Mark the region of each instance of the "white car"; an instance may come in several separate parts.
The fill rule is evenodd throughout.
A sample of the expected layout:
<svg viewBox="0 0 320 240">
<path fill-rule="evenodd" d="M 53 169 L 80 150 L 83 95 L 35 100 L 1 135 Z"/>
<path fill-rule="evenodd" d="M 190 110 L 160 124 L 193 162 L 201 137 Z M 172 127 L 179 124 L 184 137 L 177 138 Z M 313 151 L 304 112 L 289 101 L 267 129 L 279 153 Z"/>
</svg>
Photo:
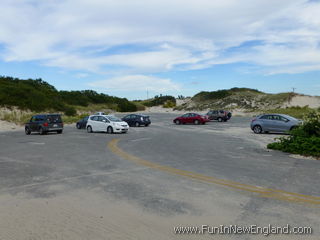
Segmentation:
<svg viewBox="0 0 320 240">
<path fill-rule="evenodd" d="M 86 126 L 87 132 L 91 133 L 92 132 L 98 132 L 117 133 L 125 133 L 129 130 L 129 126 L 127 123 L 116 117 L 111 115 L 90 115 L 87 122 Z"/>
</svg>

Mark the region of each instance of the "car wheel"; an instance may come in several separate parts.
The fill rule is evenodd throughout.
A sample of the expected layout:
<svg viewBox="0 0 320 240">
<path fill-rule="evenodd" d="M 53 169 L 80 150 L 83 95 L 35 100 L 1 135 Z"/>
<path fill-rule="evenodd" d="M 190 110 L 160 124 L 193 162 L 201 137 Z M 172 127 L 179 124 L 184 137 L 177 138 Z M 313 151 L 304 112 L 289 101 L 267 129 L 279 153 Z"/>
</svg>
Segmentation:
<svg viewBox="0 0 320 240">
<path fill-rule="evenodd" d="M 44 135 L 44 131 L 42 127 L 40 127 L 39 132 L 40 135 Z"/>
<path fill-rule="evenodd" d="M 181 124 L 180 120 L 175 120 L 175 124 L 180 125 Z"/>
<path fill-rule="evenodd" d="M 26 135 L 30 135 L 31 134 L 31 130 L 27 127 L 25 129 L 25 133 Z"/>
<path fill-rule="evenodd" d="M 149 125 L 150 124 L 145 124 L 145 127 L 148 127 Z"/>
<path fill-rule="evenodd" d="M 77 129 L 80 129 L 81 127 L 79 123 L 77 123 L 76 126 Z"/>
<path fill-rule="evenodd" d="M 57 134 L 62 134 L 63 130 L 59 130 L 58 129 Z"/>
<path fill-rule="evenodd" d="M 297 128 L 297 126 L 293 126 L 290 128 L 290 132 L 291 131 Z"/>
<path fill-rule="evenodd" d="M 135 122 L 135 127 L 139 127 L 140 125 L 140 123 L 139 122 Z"/>
<path fill-rule="evenodd" d="M 107 129 L 107 133 L 110 134 L 112 134 L 113 133 L 113 129 L 110 125 Z"/>
<path fill-rule="evenodd" d="M 199 120 L 195 120 L 194 123 L 196 125 L 198 125 L 200 123 Z"/>
<path fill-rule="evenodd" d="M 90 126 L 87 127 L 87 132 L 90 133 L 94 132 L 92 131 L 92 127 Z"/>
<path fill-rule="evenodd" d="M 218 122 L 222 122 L 222 118 L 220 116 L 218 119 L 217 117 Z"/>
<path fill-rule="evenodd" d="M 255 125 L 253 128 L 254 133 L 258 134 L 262 133 L 262 129 L 260 125 Z"/>
</svg>

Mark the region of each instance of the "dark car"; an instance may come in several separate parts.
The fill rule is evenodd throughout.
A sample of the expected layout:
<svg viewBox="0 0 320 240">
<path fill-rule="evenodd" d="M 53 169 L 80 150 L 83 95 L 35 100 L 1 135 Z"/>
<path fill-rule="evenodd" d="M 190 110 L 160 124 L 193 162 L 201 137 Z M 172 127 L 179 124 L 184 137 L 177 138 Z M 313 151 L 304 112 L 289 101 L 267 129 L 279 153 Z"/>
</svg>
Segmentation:
<svg viewBox="0 0 320 240">
<path fill-rule="evenodd" d="M 83 118 L 76 123 L 76 128 L 79 129 L 85 129 L 86 127 L 86 126 L 89 116 L 87 116 Z"/>
<path fill-rule="evenodd" d="M 150 125 L 151 124 L 150 117 L 145 115 L 139 114 L 131 114 L 122 118 L 123 121 L 127 122 L 129 126 L 134 126 L 138 127 L 142 125 L 146 126 L 146 127 Z"/>
<path fill-rule="evenodd" d="M 222 110 L 211 110 L 205 115 L 207 116 L 209 120 L 218 120 L 220 122 L 224 121 L 225 122 L 229 120 L 232 116 L 232 113 L 228 111 Z"/>
<path fill-rule="evenodd" d="M 41 115 L 35 115 L 31 117 L 30 121 L 25 124 L 25 133 L 28 135 L 32 133 L 33 132 L 38 132 L 42 135 L 47 133 L 50 132 L 56 132 L 60 135 L 63 131 L 63 124 L 62 119 L 60 114 L 43 114 Z"/>
<path fill-rule="evenodd" d="M 191 123 L 198 125 L 199 124 L 206 124 L 204 123 L 209 122 L 209 119 L 205 116 L 195 113 L 187 113 L 183 115 L 174 119 L 173 122 L 178 125 L 178 124 L 182 124 Z"/>
</svg>

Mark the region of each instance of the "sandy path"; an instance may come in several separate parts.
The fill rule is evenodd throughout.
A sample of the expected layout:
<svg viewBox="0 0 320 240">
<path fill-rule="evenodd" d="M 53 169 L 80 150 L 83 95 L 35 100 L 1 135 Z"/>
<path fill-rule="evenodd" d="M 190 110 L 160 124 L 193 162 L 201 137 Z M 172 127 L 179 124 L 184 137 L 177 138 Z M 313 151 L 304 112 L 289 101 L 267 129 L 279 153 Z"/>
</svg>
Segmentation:
<svg viewBox="0 0 320 240">
<path fill-rule="evenodd" d="M 23 128 L 23 127 L 14 123 L 0 120 L 0 132 L 7 131 L 18 130 L 22 130 Z"/>
<path fill-rule="evenodd" d="M 174 216 L 168 217 L 149 213 L 136 206 L 133 206 L 121 201 L 109 199 L 93 191 L 79 191 L 47 199 L 35 198 L 31 198 L 24 194 L 20 194 L 15 196 L 9 195 L 1 195 L 0 200 L 0 210 L 1 214 L 0 223 L 0 239 L 11 240 L 21 239 L 44 240 L 63 239 L 72 240 L 121 239 L 180 239 L 178 235 L 173 235 L 173 227 L 180 225 L 187 226 L 191 224 L 201 226 L 205 221 L 207 217 L 191 216 Z M 210 236 L 202 236 L 202 239 L 210 239 Z M 180 237 L 184 239 L 191 239 L 185 235 Z M 212 218 L 208 222 L 213 223 Z M 221 219 L 216 221 L 222 223 Z"/>
</svg>

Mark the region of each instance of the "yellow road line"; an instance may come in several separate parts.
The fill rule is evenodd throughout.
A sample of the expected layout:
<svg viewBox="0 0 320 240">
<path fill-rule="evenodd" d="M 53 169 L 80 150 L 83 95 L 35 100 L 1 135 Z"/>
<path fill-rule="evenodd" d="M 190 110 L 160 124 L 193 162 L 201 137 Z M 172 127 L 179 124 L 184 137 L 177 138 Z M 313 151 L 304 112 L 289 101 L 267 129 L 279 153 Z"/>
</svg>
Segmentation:
<svg viewBox="0 0 320 240">
<path fill-rule="evenodd" d="M 131 161 L 137 164 L 145 166 L 165 172 L 201 181 L 203 182 L 216 184 L 235 189 L 259 194 L 259 196 L 267 198 L 272 198 L 291 202 L 306 203 L 320 205 L 320 197 L 307 195 L 296 193 L 275 189 L 260 187 L 252 185 L 243 184 L 238 182 L 207 176 L 189 171 L 174 168 L 167 166 L 157 164 L 143 159 L 132 155 L 124 151 L 120 148 L 118 146 L 119 139 L 112 139 L 108 144 L 108 148 L 115 154 L 119 156 L 124 159 Z"/>
</svg>

